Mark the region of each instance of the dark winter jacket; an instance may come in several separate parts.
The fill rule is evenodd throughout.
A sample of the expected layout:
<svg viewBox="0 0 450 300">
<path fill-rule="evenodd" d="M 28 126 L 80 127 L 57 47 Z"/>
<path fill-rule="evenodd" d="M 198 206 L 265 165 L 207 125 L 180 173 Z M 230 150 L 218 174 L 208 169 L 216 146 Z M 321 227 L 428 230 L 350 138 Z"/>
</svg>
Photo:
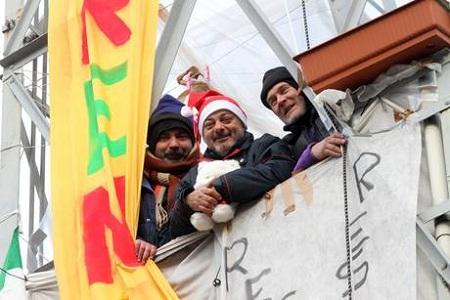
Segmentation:
<svg viewBox="0 0 450 300">
<path fill-rule="evenodd" d="M 144 176 L 141 191 L 140 209 L 138 226 L 137 233 L 137 238 L 145 241 L 159 247 L 171 240 L 169 226 L 169 222 L 165 223 L 161 228 L 158 228 L 156 224 L 155 211 L 155 197 L 153 189 L 150 184 Z M 167 190 L 163 199 L 163 206 L 167 204 Z"/>
<path fill-rule="evenodd" d="M 292 132 L 290 134 L 286 135 L 283 139 L 286 143 L 290 145 L 293 156 L 297 159 L 299 158 L 308 146 L 309 144 L 318 142 L 320 141 L 329 135 L 317 113 L 309 102 L 308 103 L 305 115 L 300 118 L 297 122 L 284 126 L 284 131 Z"/>
<path fill-rule="evenodd" d="M 226 159 L 234 159 L 239 161 L 241 168 L 221 176 L 213 181 L 213 185 L 217 191 L 221 194 L 222 198 L 230 202 L 237 202 L 242 203 L 258 199 L 266 192 L 273 188 L 278 184 L 290 177 L 295 161 L 287 144 L 276 137 L 266 134 L 255 141 L 252 134 L 246 133 L 244 137 L 239 141 L 236 144 L 230 152 L 237 154 L 227 156 Z M 190 216 L 194 211 L 186 204 L 185 199 L 188 194 L 194 190 L 193 187 L 196 181 L 197 173 L 197 166 L 190 170 L 177 187 L 175 206 L 170 215 L 171 231 L 172 238 L 196 231 L 190 222 Z M 208 148 L 204 155 L 205 159 L 220 160 L 218 159 L 225 159 Z"/>
</svg>

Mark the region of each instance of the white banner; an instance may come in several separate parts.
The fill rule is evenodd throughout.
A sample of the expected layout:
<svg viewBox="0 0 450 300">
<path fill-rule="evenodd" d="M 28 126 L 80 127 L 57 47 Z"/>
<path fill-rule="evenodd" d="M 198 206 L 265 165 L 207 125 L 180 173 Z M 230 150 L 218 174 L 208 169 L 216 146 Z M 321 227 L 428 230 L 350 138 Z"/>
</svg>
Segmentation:
<svg viewBox="0 0 450 300">
<path fill-rule="evenodd" d="M 272 199 L 266 199 L 245 208 L 241 206 L 230 228 L 222 234 L 222 243 L 227 247 L 223 250 L 225 270 L 221 275 L 222 283 L 222 298 L 230 299 L 416 299 L 416 265 L 415 224 L 421 150 L 420 127 L 413 125 L 369 137 L 353 137 L 349 139 L 345 167 L 347 192 L 344 191 L 343 159 L 333 159 L 311 168 L 276 187 Z"/>
<path fill-rule="evenodd" d="M 320 163 L 297 175 L 275 188 L 271 195 L 248 205 L 241 205 L 233 222 L 225 229 L 216 229 L 216 238 L 197 246 L 190 254 L 178 255 L 167 263 L 163 261 L 160 266 L 181 299 L 364 299 L 416 299 L 416 251 L 415 226 L 421 152 L 421 135 L 419 125 L 409 125 L 405 127 L 367 137 L 359 136 L 351 137 L 348 142 L 346 164 L 347 197 L 345 197 L 343 177 L 343 159 L 333 159 Z"/>
</svg>

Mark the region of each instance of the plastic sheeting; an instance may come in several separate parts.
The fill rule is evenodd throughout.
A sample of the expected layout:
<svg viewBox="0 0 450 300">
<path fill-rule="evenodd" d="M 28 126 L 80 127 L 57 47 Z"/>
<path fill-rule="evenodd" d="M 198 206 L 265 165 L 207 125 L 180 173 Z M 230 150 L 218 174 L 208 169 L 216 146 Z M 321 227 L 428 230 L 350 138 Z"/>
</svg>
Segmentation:
<svg viewBox="0 0 450 300">
<path fill-rule="evenodd" d="M 59 299 L 59 294 L 58 287 L 54 270 L 49 270 L 51 271 L 38 272 L 27 275 L 26 288 L 29 296 L 28 299 L 33 300 L 50 300 Z"/>
<path fill-rule="evenodd" d="M 216 231 L 216 254 L 186 256 L 178 267 L 178 274 L 183 274 L 185 283 L 201 284 L 191 270 L 192 266 L 210 266 L 205 273 L 211 277 L 200 280 L 204 290 L 212 294 L 220 294 L 214 299 L 250 299 L 261 298 L 284 299 L 335 299 L 345 297 L 348 292 L 347 264 L 349 254 L 351 259 L 353 299 L 415 299 L 416 274 L 415 235 L 416 202 L 418 190 L 421 145 L 419 125 L 413 125 L 369 137 L 353 137 L 349 139 L 347 161 L 347 208 L 344 201 L 342 159 L 329 160 L 293 177 L 275 188 L 271 197 L 266 197 L 253 204 L 240 207 L 239 212 L 229 228 L 223 228 Z M 212 287 L 214 271 L 219 270 L 220 287 Z M 207 244 L 198 247 L 193 253 L 203 253 L 212 246 Z M 348 224 L 344 213 L 348 208 Z M 184 299 L 190 299 L 192 295 L 180 296 Z M 346 229 L 350 243 L 346 244 Z M 222 264 L 216 264 L 219 257 Z"/>
<path fill-rule="evenodd" d="M 184 36 L 183 42 L 179 50 L 164 91 L 176 97 L 184 90 L 177 83 L 175 79 L 177 75 L 183 73 L 190 65 L 196 65 L 203 69 L 208 66 L 212 85 L 223 93 L 235 98 L 249 115 L 248 125 L 251 132 L 258 136 L 264 133 L 269 133 L 280 136 L 285 134 L 282 130 L 282 124 L 275 115 L 262 105 L 259 98 L 262 78 L 265 71 L 282 64 L 235 1 L 207 0 L 197 0 L 196 5 Z M 257 0 L 256 3 L 288 46 L 293 57 L 299 53 L 308 50 L 307 38 L 311 48 L 334 37 L 338 34 L 328 0 L 305 1 L 306 19 L 307 29 L 303 15 L 301 1 L 293 0 L 279 0 L 273 1 Z M 383 8 L 388 1 L 367 1 L 363 15 L 363 23 L 382 15 L 372 3 Z M 348 10 L 353 6 L 351 1 L 341 0 L 340 5 L 344 10 Z M 173 0 L 160 1 L 165 8 L 170 11 Z M 411 0 L 394 0 L 398 8 Z M 161 23 L 160 28 L 165 27 Z"/>
</svg>

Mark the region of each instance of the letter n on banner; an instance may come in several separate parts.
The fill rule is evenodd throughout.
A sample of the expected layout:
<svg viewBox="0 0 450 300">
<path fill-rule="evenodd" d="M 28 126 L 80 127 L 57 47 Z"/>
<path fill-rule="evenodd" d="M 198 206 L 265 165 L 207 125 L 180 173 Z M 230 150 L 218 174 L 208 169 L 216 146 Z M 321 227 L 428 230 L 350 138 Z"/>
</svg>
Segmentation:
<svg viewBox="0 0 450 300">
<path fill-rule="evenodd" d="M 116 192 L 121 210 L 121 220 L 119 220 L 111 213 L 109 197 L 108 191 L 103 187 L 99 187 L 85 196 L 83 204 L 84 225 L 85 258 L 89 284 L 98 282 L 109 283 L 113 282 L 111 267 L 111 260 L 107 245 L 106 231 L 107 227 L 111 233 L 114 252 L 126 266 L 138 266 L 135 256 L 134 249 L 134 243 L 124 219 L 125 209 L 125 194 L 124 190 L 125 184 L 125 177 L 116 177 L 114 180 Z"/>
</svg>

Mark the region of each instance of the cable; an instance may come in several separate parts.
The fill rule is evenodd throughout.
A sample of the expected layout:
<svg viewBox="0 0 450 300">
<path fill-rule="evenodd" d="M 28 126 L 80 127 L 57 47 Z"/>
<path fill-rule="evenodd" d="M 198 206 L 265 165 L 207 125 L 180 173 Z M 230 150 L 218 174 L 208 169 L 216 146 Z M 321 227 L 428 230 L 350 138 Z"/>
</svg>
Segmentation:
<svg viewBox="0 0 450 300">
<path fill-rule="evenodd" d="M 308 50 L 310 49 L 310 45 L 309 32 L 307 18 L 306 5 L 306 1 L 304 0 L 302 0 L 301 7 L 302 5 L 302 11 L 304 23 L 304 29 L 305 33 L 306 45 Z"/>
<path fill-rule="evenodd" d="M 344 144 L 341 148 L 343 160 L 343 181 L 344 203 L 345 225 L 346 253 L 347 257 L 348 289 L 348 299 L 352 300 L 352 291 L 351 260 L 351 248 L 350 239 L 349 226 L 350 228 L 349 219 L 348 201 L 347 180 L 347 148 Z"/>
<path fill-rule="evenodd" d="M 23 281 L 26 282 L 27 280 L 27 278 L 25 276 L 23 277 L 18 276 L 14 274 L 12 274 L 6 270 L 1 267 L 0 266 L 0 271 L 5 273 L 7 275 Z"/>
<path fill-rule="evenodd" d="M 21 144 L 17 144 L 17 145 L 8 146 L 0 150 L 0 152 L 2 152 L 10 150 L 15 148 L 26 149 L 33 149 L 44 148 L 48 146 L 48 144 L 46 144 L 38 146 L 30 146 L 26 147 Z"/>
<path fill-rule="evenodd" d="M 340 147 L 341 148 L 343 165 L 342 164 L 343 185 L 344 207 L 345 230 L 345 234 L 347 269 L 348 281 L 347 279 L 348 293 L 346 291 L 343 296 L 348 296 L 348 300 L 352 300 L 352 291 L 353 289 L 351 268 L 352 262 L 351 246 L 350 229 L 349 213 L 348 194 L 347 171 L 347 144 L 345 144 Z M 331 120 L 336 131 L 338 131 L 339 125 L 335 118 L 334 118 L 330 108 L 325 104 L 325 111 Z"/>
<path fill-rule="evenodd" d="M 17 209 L 4 215 L 0 218 L 0 224 L 1 224 L 6 221 L 10 218 L 15 215 L 18 215 L 19 213 L 19 212 Z"/>
</svg>

